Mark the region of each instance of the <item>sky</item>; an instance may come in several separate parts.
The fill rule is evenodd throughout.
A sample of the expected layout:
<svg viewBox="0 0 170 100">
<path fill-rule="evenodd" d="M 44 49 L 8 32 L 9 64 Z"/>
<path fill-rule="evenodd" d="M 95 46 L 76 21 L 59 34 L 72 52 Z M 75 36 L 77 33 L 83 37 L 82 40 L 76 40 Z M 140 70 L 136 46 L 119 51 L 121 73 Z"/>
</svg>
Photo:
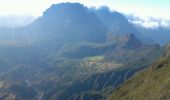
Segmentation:
<svg viewBox="0 0 170 100">
<path fill-rule="evenodd" d="M 93 6 L 94 7 L 99 7 L 105 5 L 109 7 L 110 7 L 111 10 L 114 10 L 128 15 L 130 14 L 136 17 L 140 17 L 140 19 L 144 21 L 144 20 L 147 21 L 151 20 L 151 18 L 162 19 L 166 22 L 166 20 L 170 20 L 170 12 L 169 14 L 170 6 L 170 0 L 0 0 L 0 16 L 10 16 L 8 15 L 19 16 L 24 15 L 24 16 L 28 15 L 29 16 L 41 16 L 43 12 L 53 4 L 55 4 L 63 2 L 78 2 L 83 4 L 89 7 Z"/>
<path fill-rule="evenodd" d="M 115 10 L 123 13 L 130 14 L 130 13 L 139 15 L 140 16 L 148 16 L 159 17 L 163 18 L 170 19 L 170 12 L 169 14 L 170 6 L 170 0 L 0 0 L 0 15 L 27 15 L 40 16 L 45 9 L 49 8 L 51 4 L 54 4 L 62 2 L 79 2 L 84 4 L 87 6 L 94 6 L 98 7 L 103 5 L 107 5 L 108 6 L 113 10 Z"/>
</svg>

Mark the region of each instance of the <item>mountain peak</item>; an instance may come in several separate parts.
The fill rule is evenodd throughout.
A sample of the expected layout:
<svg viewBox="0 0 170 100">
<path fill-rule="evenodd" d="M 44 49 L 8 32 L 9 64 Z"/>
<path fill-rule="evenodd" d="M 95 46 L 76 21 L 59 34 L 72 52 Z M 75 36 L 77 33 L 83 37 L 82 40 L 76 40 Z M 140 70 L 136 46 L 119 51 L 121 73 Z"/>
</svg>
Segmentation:
<svg viewBox="0 0 170 100">
<path fill-rule="evenodd" d="M 46 37 L 52 38 L 50 40 L 54 39 L 59 41 L 60 42 L 69 42 L 86 41 L 97 42 L 101 42 L 105 41 L 107 30 L 106 28 L 100 20 L 95 14 L 95 13 L 89 11 L 88 8 L 81 4 L 77 3 L 61 3 L 59 4 L 55 4 L 53 5 L 43 13 L 43 16 L 41 17 L 33 23 L 34 26 L 32 27 L 36 27 L 39 29 L 43 29 L 39 32 L 43 37 L 47 38 Z"/>
<path fill-rule="evenodd" d="M 111 11 L 109 8 L 104 6 L 105 7 L 98 8 L 100 9 L 95 10 L 96 15 L 97 15 L 108 29 L 111 32 L 109 33 L 118 34 L 124 34 L 133 32 L 134 33 L 138 36 L 140 33 L 134 26 L 130 24 L 126 17 L 122 14 L 118 12 L 115 11 Z"/>
<path fill-rule="evenodd" d="M 46 10 L 43 14 L 43 16 L 54 14 L 56 14 L 60 12 L 61 14 L 61 12 L 65 13 L 65 11 L 77 10 L 81 11 L 79 10 L 85 10 L 86 8 L 83 4 L 77 3 L 70 3 L 69 2 L 65 3 L 53 4 L 50 8 L 46 9 Z"/>
<path fill-rule="evenodd" d="M 135 35 L 132 33 L 127 33 L 129 34 L 125 34 L 124 37 L 126 40 L 136 40 L 137 39 Z"/>
<path fill-rule="evenodd" d="M 141 41 L 136 37 L 136 35 L 132 33 L 126 33 L 128 34 L 118 35 L 118 37 L 117 37 L 120 42 L 127 42 L 125 43 L 130 42 L 136 43 Z"/>
<path fill-rule="evenodd" d="M 124 41 L 126 41 L 126 45 L 125 48 L 132 49 L 134 49 L 140 46 L 141 45 L 141 41 L 137 38 L 136 37 L 133 33 L 128 33 L 130 34 L 125 34 L 123 37 Z"/>
</svg>

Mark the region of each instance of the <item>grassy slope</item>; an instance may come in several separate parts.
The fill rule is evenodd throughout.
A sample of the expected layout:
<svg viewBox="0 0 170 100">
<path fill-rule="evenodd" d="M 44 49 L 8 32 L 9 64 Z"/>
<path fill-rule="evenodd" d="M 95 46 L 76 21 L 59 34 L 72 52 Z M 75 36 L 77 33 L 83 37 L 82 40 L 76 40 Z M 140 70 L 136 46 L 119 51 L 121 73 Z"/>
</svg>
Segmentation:
<svg viewBox="0 0 170 100">
<path fill-rule="evenodd" d="M 145 71 L 142 72 L 131 79 L 129 80 L 115 91 L 109 98 L 109 100 L 169 100 L 170 96 L 170 58 L 168 57 L 163 59 L 162 59 L 157 62 L 150 67 L 150 68 Z"/>
</svg>

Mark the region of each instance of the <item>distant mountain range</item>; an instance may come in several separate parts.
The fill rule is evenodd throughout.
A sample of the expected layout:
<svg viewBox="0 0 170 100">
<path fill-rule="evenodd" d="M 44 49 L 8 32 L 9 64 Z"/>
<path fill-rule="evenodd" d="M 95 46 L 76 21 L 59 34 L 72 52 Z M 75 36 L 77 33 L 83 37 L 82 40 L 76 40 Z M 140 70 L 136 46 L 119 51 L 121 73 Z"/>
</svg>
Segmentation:
<svg viewBox="0 0 170 100">
<path fill-rule="evenodd" d="M 16 38 L 16 34 L 20 36 L 20 39 L 32 41 L 36 41 L 37 39 L 46 40 L 52 40 L 52 38 L 56 39 L 59 42 L 68 42 L 81 41 L 87 41 L 102 42 L 104 41 L 113 34 L 127 34 L 132 33 L 136 35 L 139 39 L 141 37 L 141 33 L 132 25 L 131 25 L 125 17 L 121 14 L 117 12 L 112 12 L 107 8 L 94 9 L 90 9 L 80 4 L 76 3 L 75 4 L 63 3 L 64 4 L 57 5 L 53 5 L 48 9 L 44 12 L 43 16 L 39 18 L 29 25 L 27 26 L 15 29 L 11 29 L 5 28 L 7 29 L 1 29 L 1 34 L 5 35 L 6 36 L 2 37 L 3 39 L 6 37 L 10 39 L 11 38 Z M 28 39 L 27 37 L 31 37 L 30 36 L 34 37 L 32 39 Z M 10 37 L 6 35 L 10 33 Z"/>
<path fill-rule="evenodd" d="M 6 37 L 6 34 L 12 33 L 16 33 L 16 35 L 11 37 L 16 37 L 14 36 L 18 35 L 22 36 L 18 33 L 20 33 L 24 34 L 27 38 L 28 33 L 33 33 L 30 35 L 34 36 L 34 40 L 38 38 L 39 36 L 43 36 L 46 37 L 46 35 L 42 33 L 49 33 L 53 34 L 53 32 L 57 32 L 58 33 L 58 37 L 56 38 L 62 38 L 63 33 L 68 33 L 78 36 L 80 31 L 86 33 L 86 37 L 81 34 L 79 37 L 80 40 L 85 38 L 85 42 L 87 38 L 90 39 L 89 34 L 91 34 L 91 38 L 96 37 L 96 39 L 98 38 L 98 40 L 94 40 L 92 41 L 103 41 L 106 39 L 104 35 L 108 34 L 123 34 L 132 33 L 136 35 L 141 41 L 151 43 L 158 43 L 162 45 L 163 45 L 169 42 L 170 37 L 169 32 L 170 34 L 170 28 L 159 27 L 157 28 L 145 28 L 141 26 L 137 26 L 134 24 L 128 21 L 129 20 L 133 21 L 133 18 L 129 16 L 127 17 L 120 13 L 115 11 L 110 11 L 108 7 L 101 7 L 97 9 L 92 8 L 88 8 L 82 5 L 77 3 L 71 5 L 67 4 L 69 5 L 63 7 L 62 5 L 67 5 L 64 3 L 59 6 L 59 4 L 57 8 L 54 4 L 51 8 L 47 9 L 42 16 L 36 19 L 35 21 L 28 25 L 23 27 L 14 29 L 6 28 L 1 28 L 0 31 L 2 38 Z M 76 40 L 74 39 L 76 38 L 71 37 L 67 34 L 69 38 L 68 41 Z M 51 35 L 49 38 L 55 37 Z M 60 39 L 60 41 L 62 40 L 64 39 Z M 94 29 L 89 29 L 92 28 Z"/>
<path fill-rule="evenodd" d="M 139 31 L 143 33 L 144 37 L 147 37 L 153 41 L 153 42 L 158 43 L 162 45 L 167 45 L 165 44 L 169 43 L 170 37 L 170 28 L 161 27 L 148 29 L 149 28 L 147 28 L 136 26 L 136 27 Z"/>
</svg>

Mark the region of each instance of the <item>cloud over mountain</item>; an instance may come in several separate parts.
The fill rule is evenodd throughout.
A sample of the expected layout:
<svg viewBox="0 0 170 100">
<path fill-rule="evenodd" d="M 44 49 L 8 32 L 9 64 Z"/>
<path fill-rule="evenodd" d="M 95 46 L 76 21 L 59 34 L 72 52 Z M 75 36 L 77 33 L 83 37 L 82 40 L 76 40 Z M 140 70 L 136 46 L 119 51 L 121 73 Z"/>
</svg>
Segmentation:
<svg viewBox="0 0 170 100">
<path fill-rule="evenodd" d="M 166 19 L 159 18 L 147 17 L 141 17 L 134 15 L 129 15 L 131 16 L 128 15 L 127 17 L 129 21 L 130 22 L 138 26 L 141 26 L 145 28 L 157 28 L 161 27 L 166 28 L 170 28 L 170 20 Z"/>
</svg>

